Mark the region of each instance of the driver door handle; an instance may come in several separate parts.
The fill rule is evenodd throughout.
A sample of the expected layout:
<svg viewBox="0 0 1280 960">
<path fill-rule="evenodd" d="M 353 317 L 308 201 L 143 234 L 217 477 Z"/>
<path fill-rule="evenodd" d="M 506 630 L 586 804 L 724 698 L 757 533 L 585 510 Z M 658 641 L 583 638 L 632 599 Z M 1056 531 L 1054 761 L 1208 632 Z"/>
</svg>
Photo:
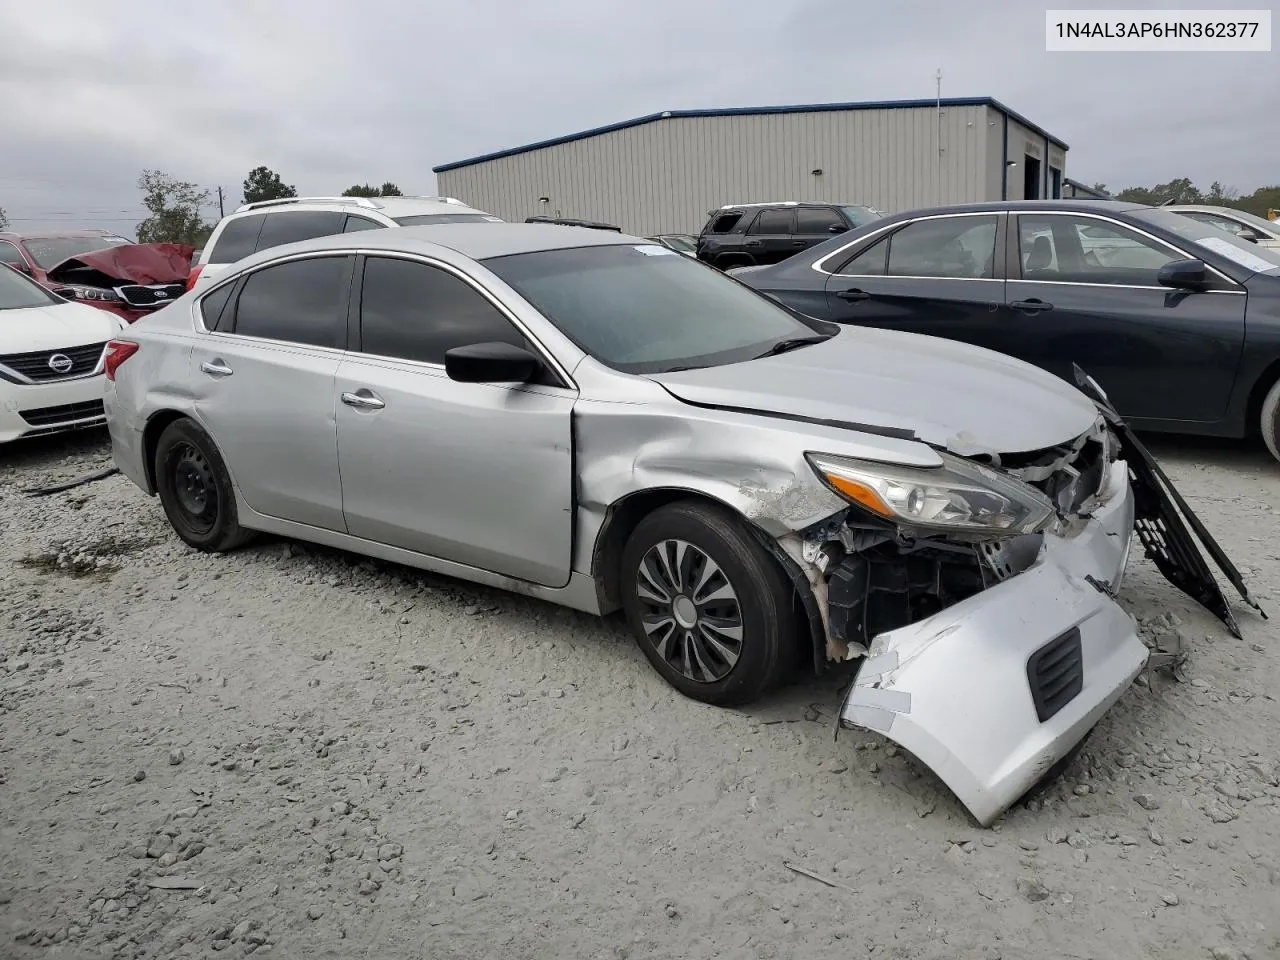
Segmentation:
<svg viewBox="0 0 1280 960">
<path fill-rule="evenodd" d="M 1053 306 L 1052 304 L 1037 298 L 1031 298 L 1033 299 L 1010 301 L 1009 306 L 1014 309 L 1030 313 L 1037 313 L 1052 310 Z"/>
<path fill-rule="evenodd" d="M 211 361 L 202 362 L 200 366 L 201 371 L 216 378 L 226 377 L 233 374 L 233 369 L 226 365 L 220 357 Z"/>
<path fill-rule="evenodd" d="M 385 402 L 365 387 L 355 392 L 345 392 L 341 394 L 341 399 L 344 404 L 359 409 L 381 409 L 385 407 Z"/>
<path fill-rule="evenodd" d="M 751 247 L 757 247 L 762 245 L 762 241 L 752 239 L 754 240 L 748 240 L 744 242 L 744 246 Z"/>
<path fill-rule="evenodd" d="M 870 295 L 861 289 L 853 288 L 847 290 L 841 291 L 836 294 L 837 297 L 848 302 L 853 302 L 870 299 Z"/>
</svg>

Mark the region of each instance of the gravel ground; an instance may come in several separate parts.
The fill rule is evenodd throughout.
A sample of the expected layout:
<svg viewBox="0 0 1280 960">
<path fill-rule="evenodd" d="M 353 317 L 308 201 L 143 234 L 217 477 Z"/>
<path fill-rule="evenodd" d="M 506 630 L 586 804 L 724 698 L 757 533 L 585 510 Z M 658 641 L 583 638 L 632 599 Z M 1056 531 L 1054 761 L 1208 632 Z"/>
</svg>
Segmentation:
<svg viewBox="0 0 1280 960">
<path fill-rule="evenodd" d="M 1274 695 L 1280 660 L 1280 468 L 1240 445 L 1160 441 L 1158 454 L 1277 618 L 1268 624 L 1236 602 L 1246 639 L 1238 641 L 1138 560 L 1122 596 L 1153 644 L 1183 639 L 1191 655 L 1181 671 L 1153 670 L 1108 714 L 1064 779 L 984 832 L 928 772 L 874 736 L 845 731 L 833 740 L 833 714 L 849 671 L 795 686 L 745 712 L 714 709 L 678 697 L 650 668 L 621 626 L 526 599 L 302 544 L 269 539 L 228 557 L 187 550 L 169 530 L 159 506 L 118 475 L 50 497 L 24 497 L 23 489 L 74 478 L 110 464 L 102 433 L 18 445 L 0 454 L 0 957 L 188 957 L 264 954 L 302 958 L 543 957 L 1260 958 L 1280 956 L 1280 709 Z"/>
</svg>

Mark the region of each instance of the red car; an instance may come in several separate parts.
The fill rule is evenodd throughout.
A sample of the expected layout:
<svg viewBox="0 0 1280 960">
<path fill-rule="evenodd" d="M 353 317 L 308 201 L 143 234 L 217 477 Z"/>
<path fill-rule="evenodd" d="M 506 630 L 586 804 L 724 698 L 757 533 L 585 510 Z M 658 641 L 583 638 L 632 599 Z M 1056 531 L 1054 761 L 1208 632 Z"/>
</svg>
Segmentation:
<svg viewBox="0 0 1280 960">
<path fill-rule="evenodd" d="M 136 244 L 126 238 L 98 229 L 35 234 L 0 233 L 0 263 L 20 271 L 62 296 L 112 312 L 132 323 L 183 295 L 194 248 L 187 245 L 163 243 Z"/>
</svg>

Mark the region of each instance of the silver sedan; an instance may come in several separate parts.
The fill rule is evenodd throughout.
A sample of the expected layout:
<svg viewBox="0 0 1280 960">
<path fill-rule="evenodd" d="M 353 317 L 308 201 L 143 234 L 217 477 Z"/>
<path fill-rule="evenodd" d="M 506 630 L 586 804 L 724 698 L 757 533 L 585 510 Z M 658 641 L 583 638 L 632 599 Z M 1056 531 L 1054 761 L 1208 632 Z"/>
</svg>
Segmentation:
<svg viewBox="0 0 1280 960">
<path fill-rule="evenodd" d="M 707 266 L 651 242 L 604 231 L 536 224 L 459 224 L 327 237 L 265 251 L 134 327 L 109 349 L 106 405 L 116 463 L 139 487 L 158 496 L 177 535 L 198 550 L 228 551 L 260 532 L 313 541 L 604 614 L 621 609 L 652 666 L 683 694 L 716 705 L 756 700 L 801 665 L 865 658 L 840 712 L 845 725 L 872 728 L 912 751 L 943 778 L 981 823 L 990 822 L 1071 751 L 1143 668 L 1148 656 L 1131 619 L 1112 599 L 1128 557 L 1135 510 L 1128 470 L 1098 403 L 1054 376 L 988 351 L 931 337 L 835 326 L 798 315 Z"/>
</svg>

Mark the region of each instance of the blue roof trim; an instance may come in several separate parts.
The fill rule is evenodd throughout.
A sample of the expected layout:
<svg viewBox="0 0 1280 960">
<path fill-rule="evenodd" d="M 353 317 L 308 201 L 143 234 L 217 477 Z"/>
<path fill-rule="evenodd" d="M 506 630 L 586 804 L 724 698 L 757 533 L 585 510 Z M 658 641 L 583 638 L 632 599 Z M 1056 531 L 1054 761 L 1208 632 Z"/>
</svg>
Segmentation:
<svg viewBox="0 0 1280 960">
<path fill-rule="evenodd" d="M 787 114 L 814 112 L 840 112 L 856 110 L 930 108 L 938 105 L 938 99 L 905 100 L 748 107 L 664 111 L 563 136 L 535 142 L 433 167 L 431 172 L 438 173 L 573 142 L 670 118 L 707 118 L 752 115 Z M 978 97 L 974 98 L 943 98 L 940 102 L 943 107 L 988 106 L 1000 112 L 1065 150 L 1069 149 L 1067 144 L 993 98 Z"/>
</svg>

